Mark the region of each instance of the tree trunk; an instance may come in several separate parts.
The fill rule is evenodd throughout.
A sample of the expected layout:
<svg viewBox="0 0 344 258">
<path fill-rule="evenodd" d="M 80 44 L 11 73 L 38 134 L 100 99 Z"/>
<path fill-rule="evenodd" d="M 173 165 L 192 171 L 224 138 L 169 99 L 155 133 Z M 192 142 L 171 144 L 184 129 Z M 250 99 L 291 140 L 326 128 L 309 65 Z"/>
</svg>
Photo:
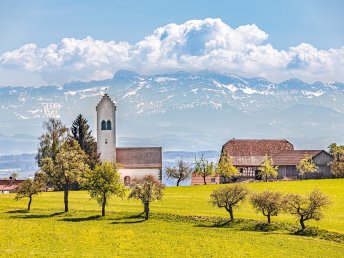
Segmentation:
<svg viewBox="0 0 344 258">
<path fill-rule="evenodd" d="M 149 216 L 149 202 L 145 202 L 147 203 L 144 203 L 144 208 L 145 216 L 145 220 L 148 220 Z"/>
<path fill-rule="evenodd" d="M 179 186 L 180 180 L 179 178 L 177 181 L 177 186 Z"/>
<path fill-rule="evenodd" d="M 69 189 L 68 185 L 65 185 L 64 188 L 64 200 L 65 210 L 63 211 L 68 212 L 69 210 L 68 203 L 68 199 Z"/>
<path fill-rule="evenodd" d="M 305 226 L 303 218 L 300 219 L 300 224 L 303 231 L 305 228 Z"/>
<path fill-rule="evenodd" d="M 204 185 L 208 184 L 206 182 L 206 176 L 203 176 L 204 184 Z"/>
<path fill-rule="evenodd" d="M 230 208 L 229 211 L 230 217 L 232 222 L 234 219 L 234 217 L 232 208 Z"/>
<path fill-rule="evenodd" d="M 105 210 L 107 199 L 106 200 L 106 196 L 105 193 L 103 197 L 102 208 L 102 216 L 105 216 Z"/>
<path fill-rule="evenodd" d="M 29 199 L 28 206 L 27 210 L 30 211 L 31 204 L 32 200 L 32 196 L 30 194 Z"/>
<path fill-rule="evenodd" d="M 271 223 L 271 218 L 270 214 L 267 215 L 268 221 L 268 223 Z"/>
<path fill-rule="evenodd" d="M 268 180 L 268 176 L 266 174 L 265 178 L 265 182 L 269 181 Z"/>
</svg>

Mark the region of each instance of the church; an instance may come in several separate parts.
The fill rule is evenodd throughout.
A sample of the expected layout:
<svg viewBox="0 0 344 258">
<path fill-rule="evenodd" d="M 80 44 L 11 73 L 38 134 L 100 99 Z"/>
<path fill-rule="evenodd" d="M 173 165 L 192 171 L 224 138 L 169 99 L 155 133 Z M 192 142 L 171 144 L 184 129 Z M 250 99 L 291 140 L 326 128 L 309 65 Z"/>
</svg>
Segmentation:
<svg viewBox="0 0 344 258">
<path fill-rule="evenodd" d="M 116 134 L 116 105 L 112 100 L 108 94 L 104 94 L 100 101 L 96 107 L 97 119 L 97 150 L 100 155 L 101 161 L 107 161 L 117 163 L 119 164 L 119 171 L 122 182 L 126 185 L 130 185 L 133 178 L 146 176 L 147 175 L 152 175 L 161 181 L 162 179 L 162 147 L 117 147 Z"/>
</svg>

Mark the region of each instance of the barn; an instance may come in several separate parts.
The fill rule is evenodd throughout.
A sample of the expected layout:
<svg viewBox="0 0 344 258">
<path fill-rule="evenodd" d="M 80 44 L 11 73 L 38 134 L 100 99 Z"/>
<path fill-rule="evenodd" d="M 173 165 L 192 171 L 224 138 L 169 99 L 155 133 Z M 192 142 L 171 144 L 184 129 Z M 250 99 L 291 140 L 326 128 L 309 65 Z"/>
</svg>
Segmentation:
<svg viewBox="0 0 344 258">
<path fill-rule="evenodd" d="M 330 164 L 333 158 L 329 153 L 323 150 L 294 150 L 294 145 L 287 140 L 283 139 L 232 139 L 223 145 L 221 152 L 220 159 L 225 155 L 231 159 L 235 167 L 239 170 L 240 174 L 236 179 L 239 180 L 244 180 L 248 179 L 261 180 L 261 176 L 259 174 L 259 168 L 264 161 L 267 154 L 271 159 L 272 157 L 273 165 L 278 166 L 278 179 L 294 179 L 301 178 L 296 168 L 297 164 L 307 155 L 311 156 L 312 160 L 317 167 L 317 171 L 306 175 L 307 178 L 327 178 L 331 177 Z M 215 176 L 208 179 L 206 183 L 224 183 L 228 181 L 228 179 Z M 192 180 L 192 184 L 200 184 L 202 179 L 196 176 Z"/>
<path fill-rule="evenodd" d="M 299 177 L 299 173 L 296 169 L 297 164 L 306 156 L 304 155 L 309 155 L 314 163 L 318 168 L 317 172 L 307 174 L 305 178 L 327 178 L 331 177 L 331 173 L 329 164 L 332 162 L 332 156 L 327 152 L 323 150 L 286 150 L 271 156 L 273 161 L 275 163 L 273 164 L 278 166 L 278 178 L 288 178 L 295 179 Z"/>
</svg>

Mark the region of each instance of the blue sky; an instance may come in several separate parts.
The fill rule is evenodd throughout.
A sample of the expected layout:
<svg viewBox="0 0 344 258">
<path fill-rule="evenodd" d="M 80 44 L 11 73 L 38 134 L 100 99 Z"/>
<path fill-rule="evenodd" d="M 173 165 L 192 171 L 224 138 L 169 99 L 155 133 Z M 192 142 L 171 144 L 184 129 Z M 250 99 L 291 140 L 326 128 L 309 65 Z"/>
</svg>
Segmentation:
<svg viewBox="0 0 344 258">
<path fill-rule="evenodd" d="M 123 1 L 11 1 L 0 1 L 0 67 L 0 85 L 15 83 L 19 84 L 62 83 L 58 78 L 54 79 L 46 75 L 46 70 L 23 67 L 12 60 L 5 60 L 1 55 L 6 52 L 15 50 L 29 43 L 33 43 L 39 48 L 44 48 L 53 43 L 58 44 L 64 38 L 84 39 L 88 36 L 95 40 L 112 41 L 122 41 L 134 46 L 158 28 L 171 23 L 182 24 L 190 20 L 203 20 L 207 18 L 218 18 L 233 29 L 243 25 L 254 24 L 268 35 L 264 40 L 264 44 L 271 44 L 274 49 L 281 51 L 306 43 L 319 50 L 340 49 L 344 46 L 344 33 L 342 27 L 344 23 L 344 1 L 282 1 L 238 1 Z M 308 74 L 294 73 L 283 74 L 276 78 L 271 77 L 265 68 L 264 72 L 258 71 L 257 75 L 265 75 L 273 80 L 281 80 L 291 76 L 298 76 L 308 81 L 323 80 L 342 80 L 342 77 L 337 77 L 328 74 L 317 78 Z M 111 71 L 107 68 L 106 72 L 98 71 L 105 76 Z M 138 67 L 131 64 L 118 68 Z M 70 79 L 83 79 L 82 75 L 74 77 Z M 20 74 L 23 79 L 12 79 Z M 228 71 L 235 72 L 237 68 L 229 69 L 227 64 Z M 253 76 L 257 69 L 248 74 Z M 331 74 L 335 74 L 339 71 L 331 71 Z M 48 72 L 53 73 L 51 66 Z M 172 70 L 179 69 L 174 66 Z M 239 75 L 242 70 L 238 69 Z M 227 71 L 224 69 L 218 72 Z M 311 73 L 316 73 L 313 69 Z"/>
</svg>

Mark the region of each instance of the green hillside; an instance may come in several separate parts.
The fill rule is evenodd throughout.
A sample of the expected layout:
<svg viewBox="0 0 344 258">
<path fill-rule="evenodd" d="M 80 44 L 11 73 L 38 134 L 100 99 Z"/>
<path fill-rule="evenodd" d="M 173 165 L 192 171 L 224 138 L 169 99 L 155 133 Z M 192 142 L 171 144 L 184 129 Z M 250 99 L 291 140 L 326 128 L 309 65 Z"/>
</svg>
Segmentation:
<svg viewBox="0 0 344 258">
<path fill-rule="evenodd" d="M 230 226 L 218 226 L 218 222 L 229 217 L 224 210 L 215 208 L 209 205 L 209 195 L 218 185 L 167 188 L 163 200 L 152 204 L 151 209 L 152 215 L 150 221 L 144 221 L 138 215 L 143 209 L 139 201 L 129 200 L 113 199 L 107 209 L 108 215 L 104 218 L 99 218 L 100 208 L 95 201 L 90 199 L 86 191 L 70 192 L 70 213 L 63 213 L 63 192 L 44 193 L 34 197 L 31 213 L 27 213 L 22 210 L 26 207 L 26 200 L 14 201 L 14 194 L 0 195 L 0 257 L 26 257 L 30 256 L 41 257 L 112 257 L 116 256 L 125 257 L 284 257 L 343 257 L 344 249 L 344 179 L 334 180 L 313 180 L 265 183 L 248 183 L 249 190 L 256 191 L 271 189 L 294 193 L 308 193 L 317 188 L 329 195 L 333 203 L 326 211 L 323 220 L 316 222 L 306 221 L 307 226 L 317 227 L 322 231 L 336 232 L 323 240 L 321 235 L 314 237 L 293 235 L 298 226 L 296 218 L 285 214 L 271 218 L 275 226 L 274 230 L 265 232 L 264 227 L 260 227 L 265 221 L 264 217 L 256 214 L 248 202 L 235 211 L 237 222 Z"/>
</svg>

